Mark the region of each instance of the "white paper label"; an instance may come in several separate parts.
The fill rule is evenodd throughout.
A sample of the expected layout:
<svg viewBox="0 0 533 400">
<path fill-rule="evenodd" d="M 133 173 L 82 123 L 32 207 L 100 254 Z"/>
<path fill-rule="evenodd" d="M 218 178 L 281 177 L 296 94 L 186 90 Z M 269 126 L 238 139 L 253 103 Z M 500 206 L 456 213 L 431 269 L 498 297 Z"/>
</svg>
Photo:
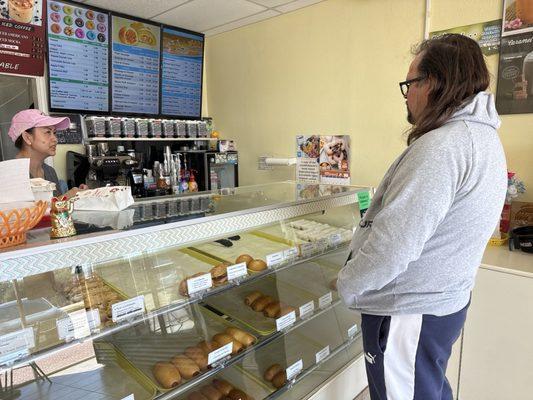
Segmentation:
<svg viewBox="0 0 533 400">
<path fill-rule="evenodd" d="M 323 238 L 317 241 L 316 244 L 317 251 L 324 251 L 327 247 L 327 240 Z"/>
<path fill-rule="evenodd" d="M 208 365 L 211 365 L 216 362 L 224 358 L 232 353 L 233 347 L 233 342 L 231 342 L 213 351 L 208 354 Z"/>
<path fill-rule="evenodd" d="M 342 236 L 338 233 L 336 233 L 329 236 L 329 238 L 330 244 L 333 246 L 338 246 L 342 241 Z"/>
<path fill-rule="evenodd" d="M 134 394 L 131 394 L 127 396 L 122 399 L 123 400 L 134 400 Z"/>
<path fill-rule="evenodd" d="M 283 251 L 275 253 L 271 254 L 270 254 L 266 256 L 267 266 L 270 267 L 282 263 L 284 260 L 284 253 Z"/>
<path fill-rule="evenodd" d="M 297 247 L 293 247 L 288 249 L 283 252 L 285 260 L 286 259 L 290 259 L 295 258 L 298 256 L 299 252 Z"/>
<path fill-rule="evenodd" d="M 301 372 L 303 368 L 303 362 L 301 359 L 287 368 L 286 371 L 287 380 L 291 380 L 293 378 Z"/>
<path fill-rule="evenodd" d="M 244 262 L 242 263 L 237 264 L 227 267 L 227 272 L 228 280 L 231 281 L 238 278 L 248 275 L 246 263 Z"/>
<path fill-rule="evenodd" d="M 313 312 L 315 307 L 314 305 L 314 301 L 311 301 L 303 305 L 299 308 L 299 314 L 300 318 L 304 318 L 305 316 L 309 315 Z"/>
<path fill-rule="evenodd" d="M 307 243 L 304 243 L 300 245 L 300 250 L 302 257 L 306 258 L 311 256 L 316 250 L 316 244 L 311 242 Z"/>
<path fill-rule="evenodd" d="M 317 365 L 319 363 L 329 356 L 330 352 L 330 348 L 329 345 L 327 346 L 318 352 L 317 352 L 315 356 L 316 361 Z"/>
<path fill-rule="evenodd" d="M 29 349 L 35 347 L 33 328 L 29 327 L 24 329 L 0 336 L 0 365 L 14 361 L 29 354 Z"/>
<path fill-rule="evenodd" d="M 295 311 L 293 311 L 289 313 L 277 319 L 276 318 L 276 323 L 277 331 L 280 331 L 294 324 L 296 320 L 296 315 Z"/>
<path fill-rule="evenodd" d="M 212 281 L 212 277 L 210 273 L 206 273 L 197 277 L 187 279 L 187 286 L 189 295 L 204 290 L 211 288 L 213 284 Z"/>
<path fill-rule="evenodd" d="M 328 292 L 328 293 L 324 295 L 319 298 L 319 308 L 321 308 L 321 309 L 329 306 L 332 302 L 332 292 Z"/>
<path fill-rule="evenodd" d="M 116 323 L 122 320 L 131 318 L 138 315 L 143 314 L 145 310 L 144 300 L 144 296 L 141 295 L 134 298 L 117 303 L 112 305 L 112 321 Z"/>
<path fill-rule="evenodd" d="M 353 338 L 357 332 L 358 328 L 356 323 L 355 325 L 354 325 L 348 329 L 348 336 L 349 338 Z"/>
<path fill-rule="evenodd" d="M 56 323 L 59 339 L 65 340 L 79 339 L 90 335 L 91 332 L 100 326 L 100 318 L 98 310 L 94 309 L 89 311 L 81 310 L 71 313 L 69 313 L 67 317 L 57 320 Z"/>
</svg>

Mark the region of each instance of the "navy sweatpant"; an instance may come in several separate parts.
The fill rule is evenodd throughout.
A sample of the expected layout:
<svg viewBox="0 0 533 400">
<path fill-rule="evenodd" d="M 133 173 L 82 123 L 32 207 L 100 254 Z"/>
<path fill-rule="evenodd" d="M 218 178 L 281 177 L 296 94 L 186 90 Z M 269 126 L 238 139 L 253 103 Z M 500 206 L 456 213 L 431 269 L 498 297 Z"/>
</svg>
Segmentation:
<svg viewBox="0 0 533 400">
<path fill-rule="evenodd" d="M 445 375 L 447 365 L 454 342 L 458 339 L 465 322 L 468 305 L 456 313 L 440 317 L 432 315 L 418 314 L 391 316 L 381 316 L 362 314 L 361 324 L 368 382 L 372 400 L 453 400 L 452 391 Z"/>
</svg>

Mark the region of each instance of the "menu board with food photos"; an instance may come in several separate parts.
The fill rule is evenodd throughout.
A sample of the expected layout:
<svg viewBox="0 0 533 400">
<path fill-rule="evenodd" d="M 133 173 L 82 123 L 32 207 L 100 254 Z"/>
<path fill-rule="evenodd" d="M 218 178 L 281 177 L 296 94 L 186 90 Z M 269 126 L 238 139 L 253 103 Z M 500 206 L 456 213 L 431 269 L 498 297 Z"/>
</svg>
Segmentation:
<svg viewBox="0 0 533 400">
<path fill-rule="evenodd" d="M 176 30 L 165 27 L 162 34 L 163 49 L 162 56 L 162 114 L 172 116 L 200 117 L 201 113 L 202 83 L 203 56 L 204 36 Z"/>
<path fill-rule="evenodd" d="M 109 40 L 109 17 L 108 13 L 76 4 L 59 1 L 52 0 L 48 2 L 48 45 L 50 110 L 75 110 L 101 112 L 107 112 L 109 108 L 108 46 Z"/>
<path fill-rule="evenodd" d="M 160 49 L 160 26 L 112 15 L 112 112 L 146 114 L 159 114 L 159 83 Z"/>
</svg>

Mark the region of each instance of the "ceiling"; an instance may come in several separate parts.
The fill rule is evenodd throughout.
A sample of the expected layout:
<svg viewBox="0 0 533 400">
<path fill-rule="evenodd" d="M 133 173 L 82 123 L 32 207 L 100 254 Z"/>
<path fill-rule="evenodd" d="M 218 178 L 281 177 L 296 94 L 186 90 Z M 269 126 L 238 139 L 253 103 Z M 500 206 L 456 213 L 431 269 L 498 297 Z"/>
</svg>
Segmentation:
<svg viewBox="0 0 533 400">
<path fill-rule="evenodd" d="M 119 12 L 199 32 L 203 32 L 208 36 L 214 35 L 284 14 L 319 2 L 324 0 L 147 0 L 80 0 L 84 3 Z"/>
</svg>

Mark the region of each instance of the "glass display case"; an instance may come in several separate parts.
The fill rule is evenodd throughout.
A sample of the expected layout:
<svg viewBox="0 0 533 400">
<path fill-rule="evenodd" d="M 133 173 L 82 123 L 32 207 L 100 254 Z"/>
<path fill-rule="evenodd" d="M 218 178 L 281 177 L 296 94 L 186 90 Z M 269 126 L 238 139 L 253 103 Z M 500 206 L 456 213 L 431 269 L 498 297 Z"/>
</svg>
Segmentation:
<svg viewBox="0 0 533 400">
<path fill-rule="evenodd" d="M 50 240 L 46 228 L 32 232 L 26 245 L 0 251 L 0 399 L 216 399 L 307 399 L 341 370 L 361 357 L 360 316 L 341 304 L 335 288 L 336 276 L 346 259 L 348 244 L 361 216 L 357 198 L 370 192 L 369 188 L 351 186 L 307 185 L 283 182 L 139 202 L 123 212 L 111 214 L 93 213 L 74 216 L 79 235 L 68 239 Z"/>
</svg>

